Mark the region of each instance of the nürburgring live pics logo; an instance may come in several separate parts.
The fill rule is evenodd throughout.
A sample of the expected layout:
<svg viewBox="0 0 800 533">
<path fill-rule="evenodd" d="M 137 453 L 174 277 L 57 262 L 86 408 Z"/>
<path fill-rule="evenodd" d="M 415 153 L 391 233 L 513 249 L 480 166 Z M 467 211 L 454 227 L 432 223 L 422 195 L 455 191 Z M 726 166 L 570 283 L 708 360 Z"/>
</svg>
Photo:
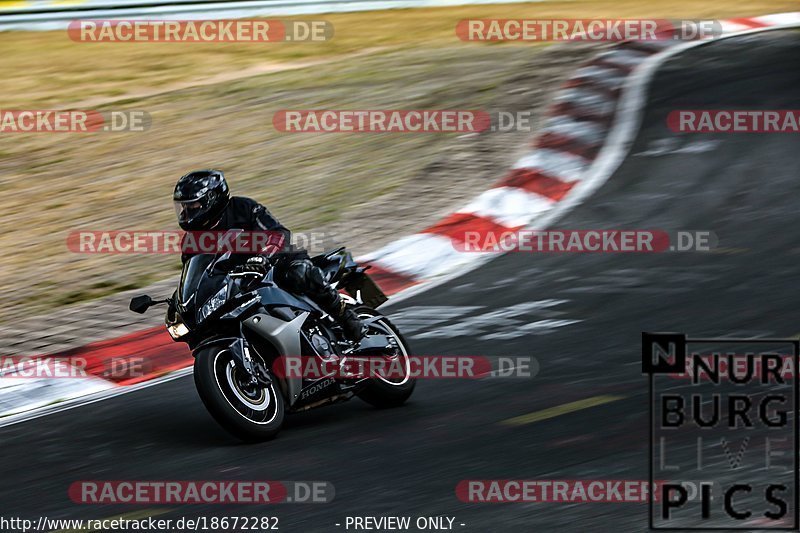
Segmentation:
<svg viewBox="0 0 800 533">
<path fill-rule="evenodd" d="M 685 334 L 663 333 L 642 333 L 642 372 L 649 375 L 650 409 L 650 487 L 655 487 L 649 502 L 649 528 L 659 530 L 800 530 L 798 515 L 798 428 L 795 415 L 798 402 L 797 367 L 800 341 L 792 339 L 687 338 Z"/>
</svg>

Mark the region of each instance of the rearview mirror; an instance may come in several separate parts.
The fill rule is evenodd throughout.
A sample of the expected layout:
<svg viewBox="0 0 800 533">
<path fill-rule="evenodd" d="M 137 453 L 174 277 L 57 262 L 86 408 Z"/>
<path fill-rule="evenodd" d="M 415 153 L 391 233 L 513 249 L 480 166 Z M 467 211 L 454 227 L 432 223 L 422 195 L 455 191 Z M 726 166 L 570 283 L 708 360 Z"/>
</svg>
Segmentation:
<svg viewBox="0 0 800 533">
<path fill-rule="evenodd" d="M 142 296 L 137 296 L 131 299 L 129 307 L 130 310 L 137 313 L 142 314 L 146 312 L 148 308 L 156 303 L 147 295 L 140 295 Z"/>
</svg>

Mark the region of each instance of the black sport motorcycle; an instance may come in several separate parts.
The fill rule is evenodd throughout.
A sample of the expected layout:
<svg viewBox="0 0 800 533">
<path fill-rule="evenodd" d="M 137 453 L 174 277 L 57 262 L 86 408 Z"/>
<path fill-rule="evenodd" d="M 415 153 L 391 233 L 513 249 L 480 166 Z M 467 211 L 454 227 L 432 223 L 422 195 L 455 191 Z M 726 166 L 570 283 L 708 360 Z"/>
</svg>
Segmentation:
<svg viewBox="0 0 800 533">
<path fill-rule="evenodd" d="M 274 268 L 270 267 L 265 275 L 241 271 L 240 256 L 228 253 L 195 255 L 185 262 L 178 289 L 172 298 L 156 301 L 146 295 L 134 297 L 129 304 L 132 311 L 143 313 L 153 304 L 168 303 L 175 312 L 167 312 L 166 327 L 174 341 L 187 343 L 193 352 L 195 385 L 204 404 L 219 425 L 243 440 L 266 440 L 276 437 L 287 414 L 348 400 L 354 396 L 380 408 L 399 406 L 409 398 L 416 384 L 411 374 L 410 348 L 399 330 L 384 316 L 375 309 L 388 299 L 346 249 L 342 248 L 310 259 L 322 269 L 329 283 L 346 293 L 342 295 L 368 327 L 367 335 L 358 343 L 347 340 L 337 322 L 306 297 L 282 290 L 274 281 Z M 324 369 L 324 374 L 288 372 L 286 362 L 295 357 L 293 368 Z M 353 372 L 344 368 L 375 368 L 376 358 L 389 372 Z"/>
</svg>

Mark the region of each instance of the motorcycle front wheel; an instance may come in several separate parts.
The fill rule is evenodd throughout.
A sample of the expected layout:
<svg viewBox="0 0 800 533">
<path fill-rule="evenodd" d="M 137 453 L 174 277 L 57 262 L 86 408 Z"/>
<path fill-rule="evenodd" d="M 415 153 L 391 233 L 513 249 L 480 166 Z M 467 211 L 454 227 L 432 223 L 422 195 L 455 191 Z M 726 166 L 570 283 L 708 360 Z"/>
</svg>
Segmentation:
<svg viewBox="0 0 800 533">
<path fill-rule="evenodd" d="M 230 350 L 223 346 L 211 346 L 199 351 L 196 355 L 194 365 L 194 377 L 196 388 L 203 403 L 211 415 L 222 427 L 235 436 L 245 441 L 263 441 L 273 439 L 279 432 L 283 423 L 285 414 L 285 400 L 273 381 L 269 386 L 260 385 L 250 386 L 247 373 L 238 367 Z"/>
</svg>

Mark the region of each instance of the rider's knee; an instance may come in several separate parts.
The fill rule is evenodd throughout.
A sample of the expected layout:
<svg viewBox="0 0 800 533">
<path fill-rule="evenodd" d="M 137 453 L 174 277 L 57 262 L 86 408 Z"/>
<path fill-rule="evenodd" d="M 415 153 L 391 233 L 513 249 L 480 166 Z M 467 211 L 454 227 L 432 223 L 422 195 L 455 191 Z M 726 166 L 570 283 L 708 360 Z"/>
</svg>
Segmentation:
<svg viewBox="0 0 800 533">
<path fill-rule="evenodd" d="M 304 293 L 308 285 L 307 281 L 309 269 L 311 265 L 310 261 L 304 260 L 295 260 L 290 263 L 285 270 L 284 279 L 286 288 L 293 292 Z"/>
</svg>

